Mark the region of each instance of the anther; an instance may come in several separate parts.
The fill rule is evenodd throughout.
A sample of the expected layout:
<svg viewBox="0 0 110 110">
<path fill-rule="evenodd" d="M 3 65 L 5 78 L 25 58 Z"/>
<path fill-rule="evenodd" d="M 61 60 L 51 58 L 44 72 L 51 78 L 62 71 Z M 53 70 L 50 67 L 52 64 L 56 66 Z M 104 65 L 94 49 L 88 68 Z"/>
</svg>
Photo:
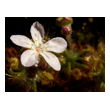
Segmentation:
<svg viewBox="0 0 110 110">
<path fill-rule="evenodd" d="M 45 40 L 42 41 L 45 43 Z"/>
<path fill-rule="evenodd" d="M 47 49 L 47 47 L 44 48 Z"/>
</svg>

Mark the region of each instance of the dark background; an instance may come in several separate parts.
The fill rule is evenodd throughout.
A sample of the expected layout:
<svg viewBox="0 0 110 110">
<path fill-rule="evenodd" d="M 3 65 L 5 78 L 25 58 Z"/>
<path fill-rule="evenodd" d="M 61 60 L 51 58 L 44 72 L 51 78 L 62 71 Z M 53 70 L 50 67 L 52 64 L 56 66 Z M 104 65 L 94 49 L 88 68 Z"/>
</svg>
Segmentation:
<svg viewBox="0 0 110 110">
<path fill-rule="evenodd" d="M 10 44 L 14 46 L 16 46 L 11 42 L 10 37 L 12 35 L 17 35 L 15 34 L 26 35 L 24 36 L 30 35 L 30 28 L 33 23 L 33 22 L 37 21 L 43 25 L 45 30 L 45 33 L 49 33 L 51 38 L 51 36 L 58 37 L 63 37 L 65 36 L 61 35 L 61 28 L 56 25 L 55 22 L 55 21 L 57 17 L 26 17 L 28 18 L 24 17 L 6 17 L 5 20 L 5 42 L 6 44 Z M 93 41 L 97 44 L 98 40 L 98 39 L 103 38 L 101 39 L 105 40 L 105 17 L 93 17 L 93 22 L 91 23 L 89 22 L 88 17 L 73 17 L 73 25 L 72 23 L 73 34 L 75 33 L 73 32 L 79 31 L 83 31 L 82 28 L 84 21 L 86 24 L 85 28 L 87 28 L 86 31 L 89 31 L 95 36 Z M 54 34 L 54 35 L 51 34 L 55 33 Z"/>
</svg>

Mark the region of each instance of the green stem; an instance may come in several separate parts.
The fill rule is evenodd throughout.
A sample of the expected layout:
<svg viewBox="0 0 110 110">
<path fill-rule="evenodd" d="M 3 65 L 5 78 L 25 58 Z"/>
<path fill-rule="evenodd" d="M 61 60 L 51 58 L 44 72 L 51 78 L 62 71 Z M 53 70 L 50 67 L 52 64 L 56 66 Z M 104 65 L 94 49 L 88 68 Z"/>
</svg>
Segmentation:
<svg viewBox="0 0 110 110">
<path fill-rule="evenodd" d="M 69 61 L 67 64 L 67 71 L 70 76 L 71 71 L 72 73 L 71 67 L 71 63 Z"/>
<path fill-rule="evenodd" d="M 37 88 L 36 81 L 33 81 L 33 86 L 34 92 L 37 92 Z"/>
<path fill-rule="evenodd" d="M 70 40 L 70 35 L 66 35 L 66 39 L 70 48 L 71 51 L 73 51 L 73 46 Z"/>
</svg>

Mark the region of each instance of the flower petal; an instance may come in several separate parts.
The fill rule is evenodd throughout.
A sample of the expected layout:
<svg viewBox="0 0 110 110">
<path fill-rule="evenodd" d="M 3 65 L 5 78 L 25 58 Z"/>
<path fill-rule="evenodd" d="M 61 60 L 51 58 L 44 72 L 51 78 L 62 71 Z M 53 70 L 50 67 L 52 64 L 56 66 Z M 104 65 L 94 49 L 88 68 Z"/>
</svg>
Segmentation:
<svg viewBox="0 0 110 110">
<path fill-rule="evenodd" d="M 30 48 L 33 43 L 30 39 L 25 36 L 21 35 L 12 35 L 10 38 L 12 42 L 19 46 L 27 48 Z"/>
<path fill-rule="evenodd" d="M 42 38 L 44 38 L 44 27 L 42 26 L 43 25 L 38 22 L 34 23 L 36 24 L 35 27 L 40 33 Z"/>
<path fill-rule="evenodd" d="M 55 37 L 57 38 L 54 38 L 48 41 L 44 44 L 47 48 L 47 51 L 52 51 L 57 53 L 61 53 L 66 49 L 67 45 L 67 44 L 66 40 L 60 37 Z"/>
<path fill-rule="evenodd" d="M 34 41 L 37 45 L 38 46 L 41 42 L 42 44 L 42 38 L 40 33 L 38 29 L 36 28 L 37 22 L 34 22 L 32 25 L 30 30 L 31 34 L 32 37 Z"/>
<path fill-rule="evenodd" d="M 35 51 L 31 50 L 27 50 L 23 52 L 21 56 L 21 62 L 23 66 L 28 67 L 32 66 L 37 62 L 38 58 L 38 53 Z"/>
<path fill-rule="evenodd" d="M 44 58 L 49 65 L 54 69 L 57 71 L 59 71 L 61 68 L 61 66 L 58 58 L 53 54 L 49 52 L 42 52 L 44 53 L 40 53 Z"/>
</svg>

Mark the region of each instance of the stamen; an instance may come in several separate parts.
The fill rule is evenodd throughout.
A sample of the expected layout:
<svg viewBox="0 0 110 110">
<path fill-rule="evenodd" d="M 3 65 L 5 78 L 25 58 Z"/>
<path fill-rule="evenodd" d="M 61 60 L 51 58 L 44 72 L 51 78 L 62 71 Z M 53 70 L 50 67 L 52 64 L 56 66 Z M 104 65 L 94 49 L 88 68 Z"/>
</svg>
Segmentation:
<svg viewBox="0 0 110 110">
<path fill-rule="evenodd" d="M 32 46 L 29 48 L 32 49 Z"/>
<path fill-rule="evenodd" d="M 45 40 L 42 41 L 45 43 Z"/>
<path fill-rule="evenodd" d="M 35 40 L 36 43 L 38 40 Z"/>
<path fill-rule="evenodd" d="M 38 64 L 39 62 L 40 61 L 35 62 Z"/>
<path fill-rule="evenodd" d="M 44 48 L 47 49 L 47 47 Z"/>
</svg>

